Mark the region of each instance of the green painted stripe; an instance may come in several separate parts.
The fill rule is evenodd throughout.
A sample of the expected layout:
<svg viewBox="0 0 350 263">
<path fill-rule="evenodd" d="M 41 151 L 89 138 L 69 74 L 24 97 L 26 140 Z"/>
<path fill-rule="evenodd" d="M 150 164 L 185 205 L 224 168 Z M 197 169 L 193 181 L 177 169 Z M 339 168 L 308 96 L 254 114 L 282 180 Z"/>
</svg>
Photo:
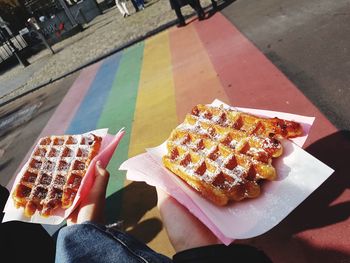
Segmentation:
<svg viewBox="0 0 350 263">
<path fill-rule="evenodd" d="M 115 220 L 120 211 L 122 198 L 121 191 L 124 185 L 125 177 L 125 172 L 118 171 L 119 165 L 128 158 L 128 153 L 132 126 L 139 83 L 144 47 L 144 41 L 123 51 L 123 54 L 118 69 L 107 100 L 97 125 L 98 128 L 109 128 L 109 133 L 115 134 L 120 128 L 125 127 L 126 132 L 121 142 L 111 160 L 108 166 L 110 177 L 109 184 L 107 188 L 107 202 L 106 206 L 108 219 Z"/>
</svg>

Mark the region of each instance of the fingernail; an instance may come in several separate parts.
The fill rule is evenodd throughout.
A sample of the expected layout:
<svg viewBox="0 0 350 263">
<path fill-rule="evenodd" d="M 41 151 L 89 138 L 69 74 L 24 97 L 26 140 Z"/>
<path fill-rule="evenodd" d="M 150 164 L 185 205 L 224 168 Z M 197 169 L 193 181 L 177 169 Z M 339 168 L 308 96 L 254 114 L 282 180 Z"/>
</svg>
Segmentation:
<svg viewBox="0 0 350 263">
<path fill-rule="evenodd" d="M 96 163 L 96 165 L 100 167 L 101 165 L 101 161 L 99 159 Z"/>
</svg>

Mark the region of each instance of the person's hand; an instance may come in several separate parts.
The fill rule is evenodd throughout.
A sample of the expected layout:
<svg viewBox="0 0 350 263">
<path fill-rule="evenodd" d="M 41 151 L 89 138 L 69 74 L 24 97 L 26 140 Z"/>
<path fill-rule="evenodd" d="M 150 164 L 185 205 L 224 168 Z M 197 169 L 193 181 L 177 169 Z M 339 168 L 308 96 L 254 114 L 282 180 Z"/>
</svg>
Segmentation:
<svg viewBox="0 0 350 263">
<path fill-rule="evenodd" d="M 109 175 L 108 171 L 101 166 L 101 162 L 97 161 L 95 168 L 95 179 L 94 184 L 91 189 L 87 196 L 83 199 L 78 207 L 72 213 L 67 220 L 67 225 L 77 224 L 82 223 L 86 221 L 91 221 L 97 223 L 104 223 L 104 215 L 105 201 L 106 189 L 109 179 Z"/>
<path fill-rule="evenodd" d="M 163 191 L 157 187 L 158 203 L 158 207 L 166 230 L 168 234 L 170 240 L 176 252 L 179 252 L 188 249 L 198 247 L 211 245 L 220 243 L 214 234 L 202 223 L 194 216 L 184 207 L 173 198 Z"/>
</svg>

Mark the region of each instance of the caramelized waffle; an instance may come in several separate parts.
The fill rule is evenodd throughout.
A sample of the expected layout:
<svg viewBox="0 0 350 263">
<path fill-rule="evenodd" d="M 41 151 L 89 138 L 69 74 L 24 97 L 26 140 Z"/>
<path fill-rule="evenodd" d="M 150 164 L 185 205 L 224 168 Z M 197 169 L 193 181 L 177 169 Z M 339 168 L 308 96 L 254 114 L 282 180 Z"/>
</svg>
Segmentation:
<svg viewBox="0 0 350 263">
<path fill-rule="evenodd" d="M 274 180 L 277 176 L 276 171 L 272 164 L 272 159 L 281 156 L 283 149 L 279 138 L 288 138 L 298 136 L 302 134 L 301 124 L 276 118 L 268 119 L 240 112 L 230 109 L 205 105 L 197 105 L 186 117 L 184 122 L 174 129 L 167 142 L 168 153 L 163 158 L 163 165 L 208 199 L 218 205 L 224 206 L 231 200 L 238 201 L 248 198 L 254 198 L 260 195 L 260 188 L 259 181 L 264 180 Z"/>
<path fill-rule="evenodd" d="M 269 137 L 286 138 L 292 138 L 297 137 L 302 135 L 303 131 L 301 125 L 297 122 L 285 120 L 277 118 L 265 118 L 238 111 L 231 109 L 225 109 L 222 107 L 215 107 L 208 105 L 203 105 L 201 104 L 196 106 L 192 110 L 192 115 L 199 117 L 205 120 L 212 120 L 213 122 L 225 127 L 231 127 L 237 130 L 240 130 L 250 134 L 260 135 Z"/>
<path fill-rule="evenodd" d="M 67 208 L 71 206 L 78 190 L 82 179 L 86 173 L 88 167 L 91 161 L 98 152 L 101 144 L 102 138 L 93 134 L 85 134 L 83 135 L 75 135 L 53 136 L 45 137 L 41 139 L 31 155 L 28 165 L 15 188 L 12 196 L 16 207 L 23 207 L 25 216 L 30 217 L 38 210 L 42 216 L 47 217 L 51 215 L 58 208 Z"/>
</svg>

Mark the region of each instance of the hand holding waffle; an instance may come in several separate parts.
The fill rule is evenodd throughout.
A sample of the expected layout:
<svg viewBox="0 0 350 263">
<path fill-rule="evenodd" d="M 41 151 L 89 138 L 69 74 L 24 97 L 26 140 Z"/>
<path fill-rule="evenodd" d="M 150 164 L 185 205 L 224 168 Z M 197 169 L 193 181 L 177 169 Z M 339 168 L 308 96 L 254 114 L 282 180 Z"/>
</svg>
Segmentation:
<svg viewBox="0 0 350 263">
<path fill-rule="evenodd" d="M 219 244 L 219 241 L 215 235 L 201 222 L 184 207 L 173 198 L 159 188 L 156 188 L 158 197 L 157 204 L 165 228 L 168 234 L 170 240 L 176 252 L 182 251 L 188 249 L 210 245 Z M 189 232 L 192 235 L 188 235 Z"/>
<path fill-rule="evenodd" d="M 109 172 L 104 168 L 102 166 L 101 162 L 97 160 L 95 168 L 95 177 L 94 184 L 91 189 L 87 196 L 82 200 L 80 204 L 69 217 L 67 221 L 67 225 L 78 224 L 88 221 L 104 224 L 104 213 L 106 190 L 109 178 Z"/>
<path fill-rule="evenodd" d="M 79 188 L 82 180 L 86 173 L 89 165 L 92 160 L 97 154 L 101 146 L 102 138 L 93 134 L 86 134 L 84 135 L 75 135 L 53 136 L 45 137 L 41 139 L 32 154 L 26 168 L 14 190 L 12 195 L 16 208 L 23 207 L 25 216 L 30 217 L 37 211 L 43 216 L 47 217 L 51 215 L 59 208 L 67 209 L 72 205 Z"/>
</svg>

